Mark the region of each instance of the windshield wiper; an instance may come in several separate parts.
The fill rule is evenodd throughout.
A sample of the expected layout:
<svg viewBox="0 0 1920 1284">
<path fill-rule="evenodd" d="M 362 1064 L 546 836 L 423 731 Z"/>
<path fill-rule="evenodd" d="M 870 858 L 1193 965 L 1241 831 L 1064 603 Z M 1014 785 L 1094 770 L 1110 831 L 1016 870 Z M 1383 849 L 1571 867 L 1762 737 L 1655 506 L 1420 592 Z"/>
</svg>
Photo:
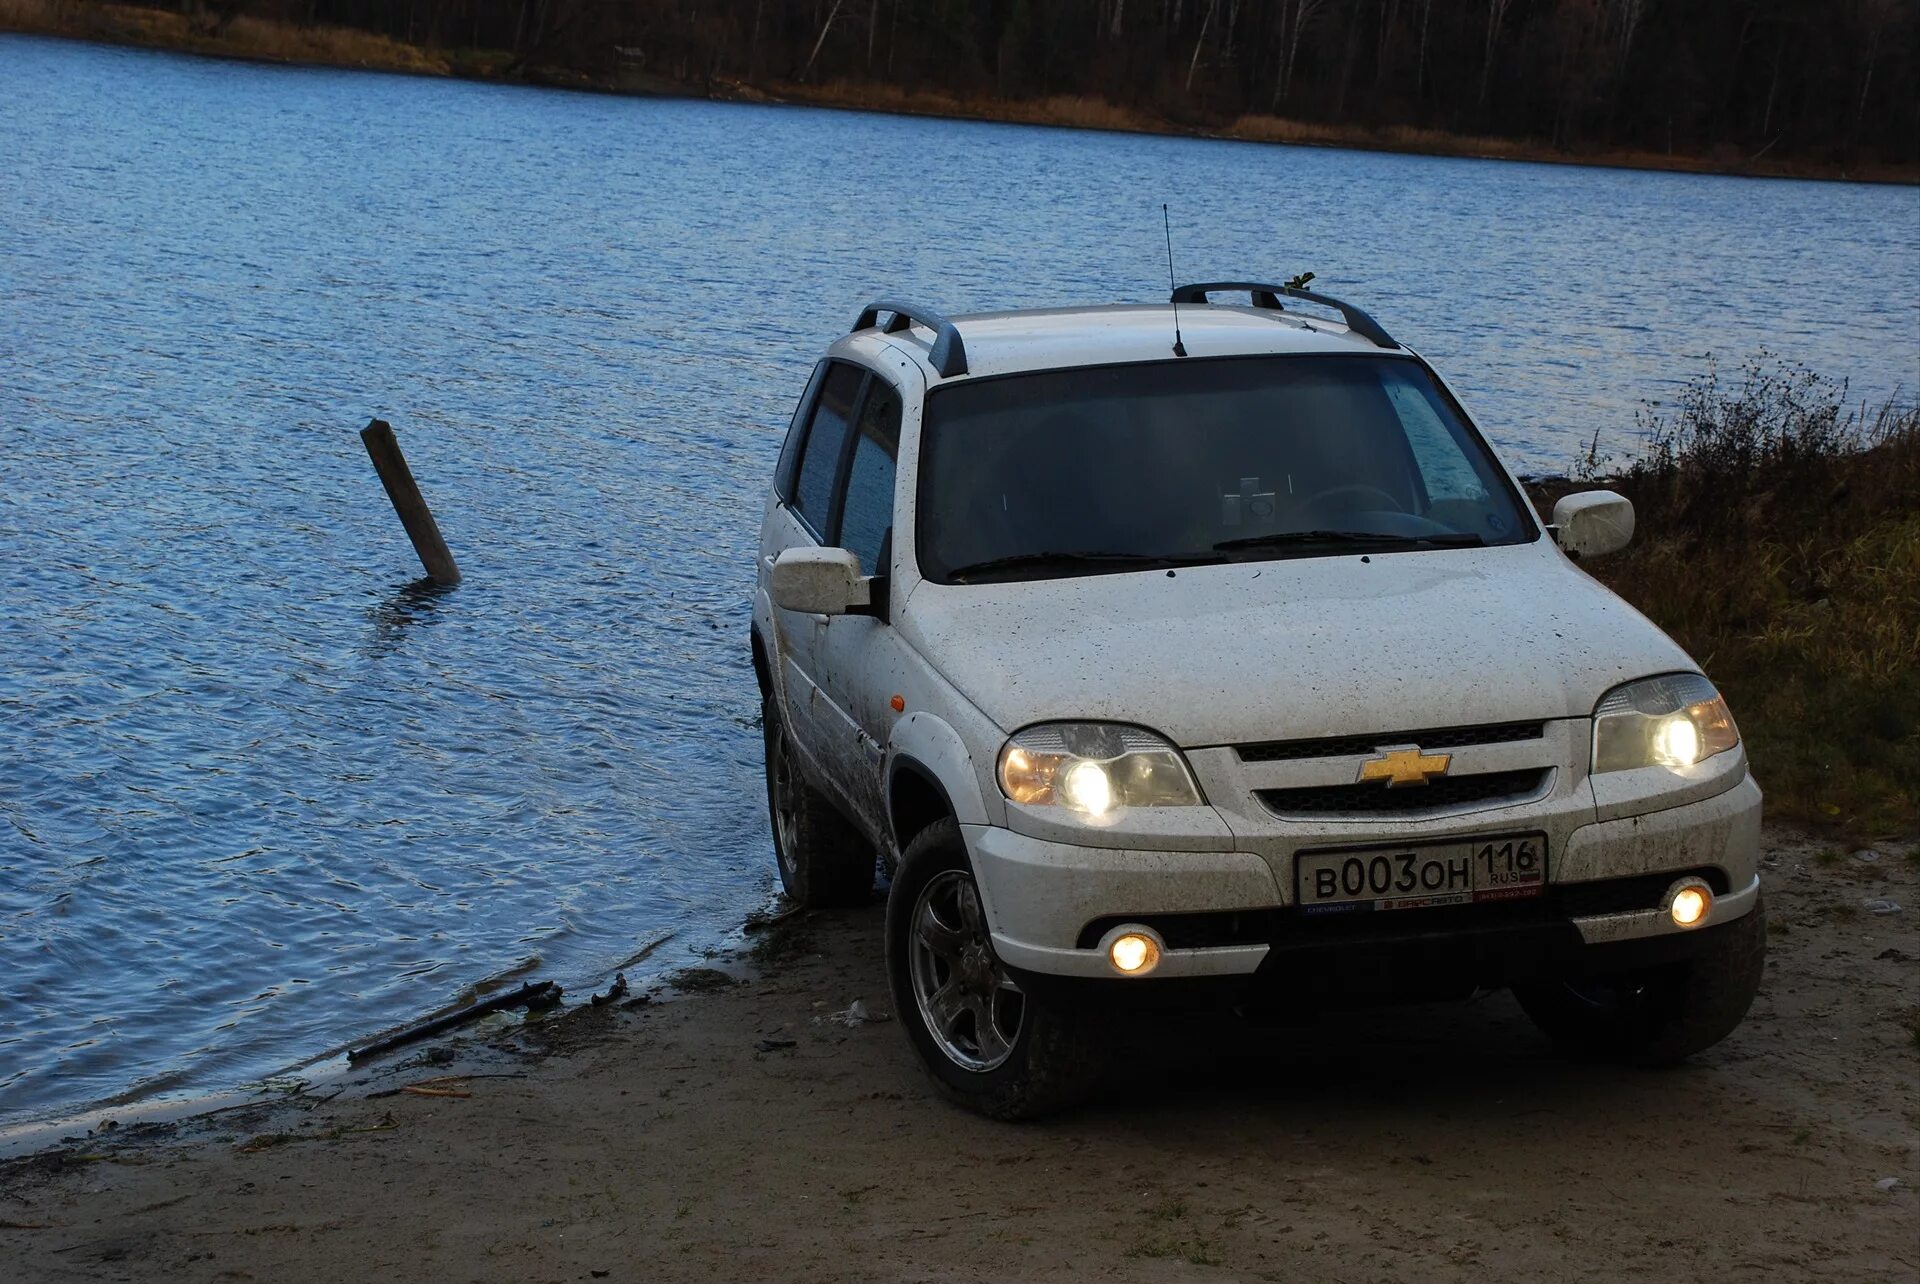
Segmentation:
<svg viewBox="0 0 1920 1284">
<path fill-rule="evenodd" d="M 1304 545 L 1349 543 L 1379 546 L 1439 547 L 1475 547 L 1484 545 L 1484 538 L 1472 532 L 1441 532 L 1419 535 L 1406 535 L 1378 532 L 1318 529 L 1302 531 L 1276 532 L 1221 541 L 1213 545 L 1216 551 L 1287 547 Z"/>
<path fill-rule="evenodd" d="M 1005 570 L 1089 567 L 1122 568 L 1156 568 L 1216 564 L 1224 560 L 1220 557 L 1147 554 L 1142 553 L 1092 551 L 1033 551 L 993 558 L 961 566 L 948 572 L 948 578 L 957 581 L 976 574 Z"/>
</svg>

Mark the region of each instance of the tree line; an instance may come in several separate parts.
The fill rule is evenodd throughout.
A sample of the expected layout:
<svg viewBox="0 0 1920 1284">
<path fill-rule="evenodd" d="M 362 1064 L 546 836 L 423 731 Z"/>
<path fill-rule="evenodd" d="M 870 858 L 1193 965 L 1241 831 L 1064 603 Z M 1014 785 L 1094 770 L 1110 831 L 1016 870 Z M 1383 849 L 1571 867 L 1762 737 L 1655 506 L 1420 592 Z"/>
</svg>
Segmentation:
<svg viewBox="0 0 1920 1284">
<path fill-rule="evenodd" d="M 1605 147 L 1711 156 L 1731 162 L 1767 155 L 1903 163 L 1920 160 L 1920 0 L 177 0 L 178 4 L 362 28 L 421 45 L 509 50 L 516 65 L 558 67 L 610 81 L 636 72 L 702 89 L 728 85 L 863 84 L 976 98 L 1092 97 L 1200 128 L 1252 114 L 1371 128 L 1398 126 L 1525 139 L 1567 149 Z"/>
</svg>

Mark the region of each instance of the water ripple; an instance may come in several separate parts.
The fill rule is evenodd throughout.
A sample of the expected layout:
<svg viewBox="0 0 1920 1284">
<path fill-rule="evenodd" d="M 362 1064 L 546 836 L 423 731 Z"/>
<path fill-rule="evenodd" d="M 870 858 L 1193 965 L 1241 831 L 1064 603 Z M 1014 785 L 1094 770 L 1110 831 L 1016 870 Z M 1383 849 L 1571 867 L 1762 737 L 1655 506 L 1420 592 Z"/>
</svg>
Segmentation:
<svg viewBox="0 0 1920 1284">
<path fill-rule="evenodd" d="M 770 887 L 744 621 L 759 500 L 794 398 L 816 353 L 872 294 L 897 292 L 966 307 L 1165 296 L 1158 202 L 1171 198 L 1181 273 L 1195 280 L 1314 269 L 1328 289 L 1362 301 L 1455 376 L 1492 434 L 1528 465 L 1558 467 L 1596 430 L 1625 436 L 1640 401 L 1669 395 L 1710 350 L 1737 356 L 1766 343 L 1873 394 L 1913 380 L 1920 210 L 1914 190 L 1731 180 L 1400 157 L 561 93 L 217 62 L 0 36 L 0 926 L 0 1117 L 242 1081 L 532 969 L 571 980 L 627 958 L 669 926 L 690 950 L 713 942 Z M 354 433 L 372 415 L 392 419 L 469 579 L 452 593 L 426 587 Z"/>
</svg>

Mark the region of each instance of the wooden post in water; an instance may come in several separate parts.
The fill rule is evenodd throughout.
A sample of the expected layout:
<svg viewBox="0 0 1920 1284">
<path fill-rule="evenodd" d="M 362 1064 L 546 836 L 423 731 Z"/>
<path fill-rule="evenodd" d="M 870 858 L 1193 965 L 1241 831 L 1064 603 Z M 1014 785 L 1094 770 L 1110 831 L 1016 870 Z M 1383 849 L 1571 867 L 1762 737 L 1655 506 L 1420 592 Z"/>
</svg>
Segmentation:
<svg viewBox="0 0 1920 1284">
<path fill-rule="evenodd" d="M 360 434 L 378 474 L 429 577 L 437 584 L 451 586 L 460 583 L 460 572 L 411 473 L 389 423 L 375 418 Z"/>
</svg>

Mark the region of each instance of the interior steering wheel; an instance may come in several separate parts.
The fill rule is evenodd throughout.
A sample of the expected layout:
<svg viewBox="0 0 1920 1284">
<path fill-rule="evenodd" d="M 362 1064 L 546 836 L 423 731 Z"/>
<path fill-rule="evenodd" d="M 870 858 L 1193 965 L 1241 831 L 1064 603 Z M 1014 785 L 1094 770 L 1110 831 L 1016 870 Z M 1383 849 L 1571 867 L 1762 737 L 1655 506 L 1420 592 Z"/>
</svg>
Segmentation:
<svg viewBox="0 0 1920 1284">
<path fill-rule="evenodd" d="M 1313 509 L 1318 509 L 1335 497 L 1349 495 L 1379 498 L 1390 511 L 1401 513 L 1407 512 L 1404 506 L 1391 494 L 1377 487 L 1360 482 L 1335 486 L 1314 495 L 1304 501 L 1304 506 Z"/>
</svg>

